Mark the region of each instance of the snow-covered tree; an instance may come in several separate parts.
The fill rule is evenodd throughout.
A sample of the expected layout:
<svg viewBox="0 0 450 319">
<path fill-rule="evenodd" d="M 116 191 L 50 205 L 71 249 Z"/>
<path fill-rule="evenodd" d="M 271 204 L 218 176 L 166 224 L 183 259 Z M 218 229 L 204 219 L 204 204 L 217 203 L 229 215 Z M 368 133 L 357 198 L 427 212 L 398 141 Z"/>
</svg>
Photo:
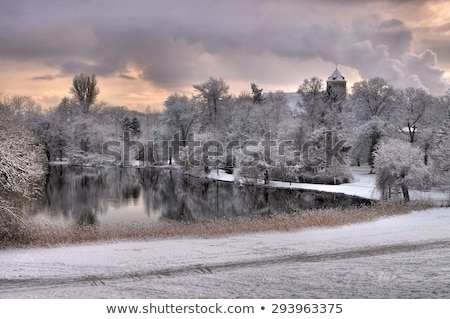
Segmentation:
<svg viewBox="0 0 450 319">
<path fill-rule="evenodd" d="M 353 142 L 353 146 L 351 150 L 352 157 L 356 160 L 358 164 L 367 162 L 372 169 L 374 168 L 374 152 L 377 148 L 378 144 L 382 137 L 386 136 L 386 122 L 378 117 L 373 117 L 372 119 L 362 124 L 356 128 L 354 141 Z"/>
<path fill-rule="evenodd" d="M 305 148 L 303 150 L 302 159 L 303 163 L 311 172 L 316 173 L 326 168 L 326 158 L 325 141 L 327 129 L 324 127 L 314 130 L 309 138 Z"/>
<path fill-rule="evenodd" d="M 31 113 L 37 113 L 41 111 L 41 107 L 37 104 L 35 100 L 28 96 L 16 95 L 0 94 L 0 105 L 8 110 L 13 117 L 22 121 L 26 121 L 26 116 Z"/>
<path fill-rule="evenodd" d="M 446 92 L 440 99 L 441 105 L 445 111 L 446 113 L 446 119 L 450 119 L 450 87 Z"/>
<path fill-rule="evenodd" d="M 250 93 L 244 92 L 237 97 L 232 100 L 230 112 L 233 114 L 231 121 L 228 127 L 228 132 L 224 136 L 227 141 L 242 140 L 249 139 L 256 130 L 257 125 L 255 119 L 255 114 L 259 105 L 253 103 L 253 99 Z"/>
<path fill-rule="evenodd" d="M 433 98 L 429 93 L 422 89 L 410 88 L 406 88 L 405 90 L 401 91 L 400 96 L 398 109 L 399 129 L 402 131 L 407 128 L 410 143 L 414 143 L 417 139 L 416 134 L 419 130 L 423 131 L 428 123 L 429 125 L 431 117 L 427 114 L 432 112 L 433 102 Z"/>
<path fill-rule="evenodd" d="M 104 117 L 104 121 L 110 123 L 113 138 L 118 139 L 123 135 L 123 133 L 122 120 L 127 116 L 125 115 L 129 113 L 128 112 L 127 108 L 123 106 L 111 106 L 104 108 L 102 112 L 102 117 Z"/>
<path fill-rule="evenodd" d="M 323 81 L 317 77 L 313 77 L 309 79 L 305 79 L 298 89 L 297 93 L 301 96 L 301 100 L 300 105 L 302 111 L 301 116 L 305 124 L 309 126 L 311 132 L 319 128 L 324 125 L 324 119 L 326 112 L 324 101 L 324 88 Z"/>
<path fill-rule="evenodd" d="M 382 78 L 374 78 L 367 80 L 363 80 L 354 84 L 353 87 L 353 93 L 351 97 L 355 102 L 356 109 L 355 111 L 360 119 L 366 120 L 375 116 L 383 118 L 387 118 L 391 115 L 396 104 L 397 94 L 395 90 L 391 85 L 387 84 L 386 80 Z"/>
<path fill-rule="evenodd" d="M 450 160 L 449 162 L 450 154 L 450 132 L 447 125 L 447 128 L 440 129 L 438 132 L 433 132 L 429 141 L 430 147 L 425 155 L 430 158 L 426 164 L 430 165 L 433 170 L 433 180 L 437 187 L 441 187 L 445 189 L 450 190 Z"/>
<path fill-rule="evenodd" d="M 255 83 L 251 83 L 251 88 L 252 92 L 253 102 L 254 104 L 258 104 L 264 101 L 263 92 L 262 94 L 263 89 L 260 89 Z"/>
<path fill-rule="evenodd" d="M 73 79 L 72 86 L 70 89 L 70 93 L 72 94 L 74 99 L 81 107 L 83 113 L 89 113 L 90 106 L 94 104 L 99 93 L 99 89 L 97 85 L 96 74 L 89 75 L 82 74 L 75 75 Z"/>
<path fill-rule="evenodd" d="M 216 125 L 218 120 L 218 116 L 219 110 L 223 101 L 229 97 L 228 91 L 229 87 L 226 83 L 222 78 L 217 79 L 210 76 L 210 79 L 203 83 L 199 84 L 193 85 L 194 88 L 197 92 L 196 98 L 200 101 L 208 116 L 209 123 Z"/>
<path fill-rule="evenodd" d="M 170 95 L 164 103 L 165 109 L 162 116 L 162 122 L 165 127 L 165 134 L 167 138 L 172 138 L 174 134 L 179 133 L 181 142 L 184 147 L 189 135 L 193 132 L 199 117 L 195 104 L 187 96 L 175 94 Z"/>
<path fill-rule="evenodd" d="M 255 109 L 255 113 L 257 113 L 253 115 L 258 118 L 259 124 L 259 128 L 261 136 L 270 132 L 274 137 L 277 137 L 279 131 L 284 122 L 286 122 L 292 116 L 292 112 L 289 107 L 285 94 L 281 91 L 277 91 L 275 92 L 270 92 L 265 95 L 265 99 L 263 103 L 259 105 L 259 107 Z"/>
<path fill-rule="evenodd" d="M 44 165 L 46 158 L 44 149 L 34 134 L 20 123 L 14 123 L 12 114 L 7 112 L 4 108 L 0 108 L 0 130 L 2 133 L 0 136 L 0 239 L 9 238 L 16 236 L 12 233 L 15 227 L 22 221 L 23 217 L 22 208 L 26 201 L 34 199 L 40 194 L 45 180 L 46 169 Z"/>
<path fill-rule="evenodd" d="M 130 123 L 130 118 L 127 116 L 125 116 L 121 121 L 122 130 L 125 131 L 129 131 L 130 129 L 131 121 Z"/>
<path fill-rule="evenodd" d="M 336 185 L 338 176 L 342 181 L 352 179 L 352 176 L 345 167 L 347 167 L 346 162 L 347 153 L 350 147 L 346 143 L 346 141 L 342 139 L 338 131 L 333 131 L 323 127 L 314 131 L 309 138 L 309 140 L 303 145 L 302 160 L 303 164 L 313 173 L 322 173 L 322 175 L 332 177 L 334 185 L 335 183 Z M 333 148 L 340 146 L 337 153 L 333 153 Z"/>
<path fill-rule="evenodd" d="M 135 115 L 131 120 L 130 127 L 131 133 L 132 131 L 132 136 L 135 137 L 139 138 L 141 134 L 141 125 L 139 120 Z"/>
<path fill-rule="evenodd" d="M 375 153 L 376 186 L 381 193 L 383 199 L 390 198 L 393 190 L 399 189 L 402 192 L 404 201 L 410 201 L 409 189 L 413 185 L 417 185 L 420 187 L 427 187 L 431 179 L 428 167 L 423 164 L 423 152 L 417 147 L 408 142 L 396 139 L 391 139 L 381 143 Z"/>
<path fill-rule="evenodd" d="M 135 116 L 131 118 L 129 116 L 125 116 L 121 121 L 122 130 L 130 133 L 131 137 L 134 137 L 139 138 L 141 134 L 141 125 L 139 119 Z"/>
</svg>

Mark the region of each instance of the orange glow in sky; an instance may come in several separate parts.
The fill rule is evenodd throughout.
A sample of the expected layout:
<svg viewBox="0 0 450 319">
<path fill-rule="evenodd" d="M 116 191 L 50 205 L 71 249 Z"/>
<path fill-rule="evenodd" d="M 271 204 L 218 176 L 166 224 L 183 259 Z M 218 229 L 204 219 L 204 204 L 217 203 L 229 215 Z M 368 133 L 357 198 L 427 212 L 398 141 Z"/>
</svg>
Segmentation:
<svg viewBox="0 0 450 319">
<path fill-rule="evenodd" d="M 325 79 L 333 72 L 336 62 L 350 84 L 363 78 L 377 76 L 392 77 L 392 83 L 403 85 L 415 83 L 433 91 L 443 91 L 450 86 L 450 1 L 354 2 L 336 3 L 329 1 L 276 2 L 251 0 L 204 5 L 204 0 L 196 0 L 189 4 L 183 1 L 152 1 L 136 0 L 128 5 L 118 1 L 107 1 L 109 10 L 104 10 L 104 0 L 94 0 L 87 2 L 58 2 L 43 0 L 38 2 L 0 2 L 0 93 L 31 96 L 45 108 L 56 106 L 69 92 L 73 76 L 79 72 L 96 73 L 100 90 L 98 99 L 114 106 L 126 106 L 132 109 L 144 110 L 148 107 L 154 110 L 161 110 L 168 95 L 175 92 L 190 95 L 194 93 L 192 85 L 206 81 L 210 77 L 222 77 L 230 87 L 230 93 L 235 94 L 250 90 L 250 82 L 254 82 L 266 92 L 277 90 L 294 92 L 305 78 L 316 76 Z M 433 54 L 420 55 L 425 49 Z M 433 56 L 437 56 L 437 65 L 433 63 Z"/>
</svg>

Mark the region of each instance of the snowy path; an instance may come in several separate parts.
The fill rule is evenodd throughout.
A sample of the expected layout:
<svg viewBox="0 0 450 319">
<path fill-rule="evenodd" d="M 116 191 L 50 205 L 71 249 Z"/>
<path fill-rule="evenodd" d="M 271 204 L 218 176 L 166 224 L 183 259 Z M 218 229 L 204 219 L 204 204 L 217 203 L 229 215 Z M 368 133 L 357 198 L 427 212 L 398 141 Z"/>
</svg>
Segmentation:
<svg viewBox="0 0 450 319">
<path fill-rule="evenodd" d="M 34 249 L 14 249 L 0 251 L 0 298 L 235 298 L 344 298 L 349 297 L 396 298 L 450 298 L 450 209 L 441 208 L 384 219 L 375 222 L 330 229 L 313 229 L 299 232 L 254 234 L 214 239 L 185 239 L 142 242 L 123 242 Z"/>
</svg>

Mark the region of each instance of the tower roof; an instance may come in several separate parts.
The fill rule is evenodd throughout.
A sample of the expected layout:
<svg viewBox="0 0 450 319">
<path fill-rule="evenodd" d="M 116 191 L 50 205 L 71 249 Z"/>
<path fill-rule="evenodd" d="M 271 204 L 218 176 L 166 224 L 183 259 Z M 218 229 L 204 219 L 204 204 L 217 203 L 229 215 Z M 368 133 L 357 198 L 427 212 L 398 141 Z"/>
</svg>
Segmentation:
<svg viewBox="0 0 450 319">
<path fill-rule="evenodd" d="M 346 81 L 344 76 L 342 76 L 342 75 L 337 68 L 336 69 L 328 78 L 327 82 L 341 82 Z"/>
</svg>

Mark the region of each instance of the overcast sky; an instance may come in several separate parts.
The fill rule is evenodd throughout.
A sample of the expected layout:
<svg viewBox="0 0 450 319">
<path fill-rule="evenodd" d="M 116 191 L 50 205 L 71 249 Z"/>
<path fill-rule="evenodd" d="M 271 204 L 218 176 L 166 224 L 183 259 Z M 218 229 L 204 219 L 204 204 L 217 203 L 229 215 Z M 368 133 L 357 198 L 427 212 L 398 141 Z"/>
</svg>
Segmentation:
<svg viewBox="0 0 450 319">
<path fill-rule="evenodd" d="M 189 94 L 193 92 L 192 85 L 206 81 L 210 76 L 225 79 L 234 94 L 250 90 L 250 82 L 256 82 L 264 91 L 279 90 L 294 92 L 305 78 L 316 76 L 326 79 L 338 64 L 342 74 L 352 83 L 361 79 L 382 76 L 398 87 L 412 86 L 425 88 L 434 93 L 441 93 L 449 87 L 450 67 L 450 1 L 424 1 L 292 0 L 270 1 L 255 0 L 225 1 L 190 0 L 76 0 L 0 0 L 0 92 L 33 96 L 43 107 L 56 106 L 64 96 L 68 96 L 72 78 L 77 73 L 97 73 L 100 91 L 99 98 L 113 105 L 125 105 L 131 108 L 144 109 L 147 105 L 158 109 L 170 93 L 177 92 Z"/>
</svg>

